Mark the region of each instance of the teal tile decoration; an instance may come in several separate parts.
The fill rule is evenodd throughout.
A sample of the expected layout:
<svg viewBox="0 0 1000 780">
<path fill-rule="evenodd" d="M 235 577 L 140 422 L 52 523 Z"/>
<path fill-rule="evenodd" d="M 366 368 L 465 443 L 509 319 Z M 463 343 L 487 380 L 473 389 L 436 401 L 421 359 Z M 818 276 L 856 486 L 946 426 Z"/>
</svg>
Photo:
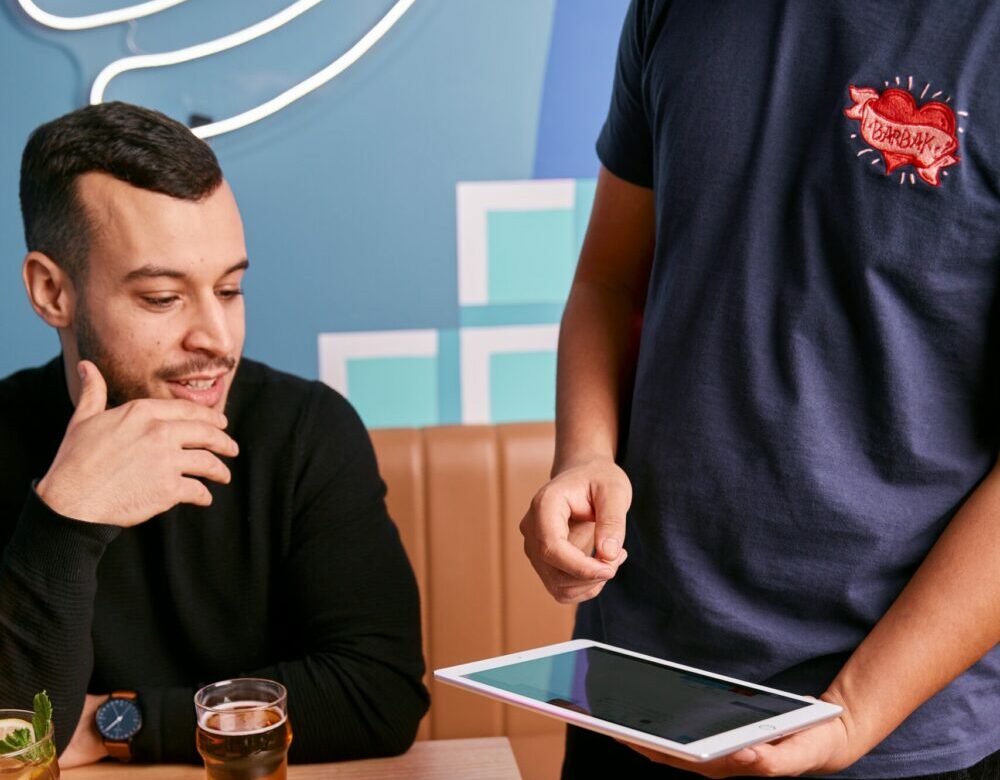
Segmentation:
<svg viewBox="0 0 1000 780">
<path fill-rule="evenodd" d="M 355 357 L 346 359 L 348 394 L 367 426 L 374 428 L 460 424 L 464 418 L 460 329 L 532 325 L 555 325 L 560 322 L 593 205 L 596 179 L 576 179 L 574 184 L 573 207 L 536 210 L 493 210 L 486 214 L 488 303 L 481 305 L 459 305 L 457 326 L 438 330 L 437 357 L 398 355 L 387 357 Z M 554 351 L 532 351 L 494 353 L 488 357 L 489 419 L 495 423 L 554 419 L 556 358 Z M 479 407 L 475 419 L 487 412 Z"/>
<path fill-rule="evenodd" d="M 348 397 L 368 427 L 373 428 L 424 426 L 438 424 L 438 374 L 437 359 L 432 357 L 402 357 L 352 358 L 347 360 Z"/>
<path fill-rule="evenodd" d="M 482 327 L 516 325 L 557 324 L 561 321 L 564 306 L 564 302 L 551 303 L 510 304 L 479 306 L 462 306 L 460 312 L 460 323 L 462 327 Z"/>
<path fill-rule="evenodd" d="M 556 353 L 552 351 L 500 353 L 490 355 L 490 387 L 491 419 L 493 423 L 546 420 L 553 420 L 555 412 Z"/>
<path fill-rule="evenodd" d="M 437 362 L 438 400 L 438 424 L 458 424 L 462 422 L 460 364 L 460 345 L 459 330 L 447 329 L 438 332 L 438 358 Z"/>
<path fill-rule="evenodd" d="M 487 214 L 488 248 L 488 291 L 490 304 L 515 304 L 548 302 L 563 303 L 567 297 L 576 262 L 575 243 L 575 211 L 570 209 L 555 209 L 531 211 L 495 211 Z"/>
<path fill-rule="evenodd" d="M 575 256 L 578 257 L 582 247 L 592 209 L 596 188 L 596 179 L 576 179 L 575 192 L 574 225 L 575 233 Z"/>
</svg>

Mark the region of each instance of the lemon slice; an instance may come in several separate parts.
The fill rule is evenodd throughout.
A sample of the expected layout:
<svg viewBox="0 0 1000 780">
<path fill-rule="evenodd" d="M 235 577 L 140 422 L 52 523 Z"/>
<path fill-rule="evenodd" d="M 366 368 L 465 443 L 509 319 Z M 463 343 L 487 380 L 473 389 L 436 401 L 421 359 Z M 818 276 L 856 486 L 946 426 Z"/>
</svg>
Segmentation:
<svg viewBox="0 0 1000 780">
<path fill-rule="evenodd" d="M 30 743 L 34 743 L 35 739 L 33 727 L 32 723 L 26 721 L 18 718 L 5 718 L 0 720 L 0 739 L 3 739 L 9 735 L 21 729 L 27 729 L 30 734 Z"/>
</svg>

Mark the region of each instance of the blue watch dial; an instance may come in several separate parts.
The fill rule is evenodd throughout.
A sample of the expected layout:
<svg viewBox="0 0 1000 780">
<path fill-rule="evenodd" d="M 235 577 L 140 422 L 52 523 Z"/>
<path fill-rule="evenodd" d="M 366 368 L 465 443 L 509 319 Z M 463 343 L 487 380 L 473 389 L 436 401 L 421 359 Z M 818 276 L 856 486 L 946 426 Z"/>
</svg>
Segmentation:
<svg viewBox="0 0 1000 780">
<path fill-rule="evenodd" d="M 127 741 L 136 735 L 142 726 L 141 712 L 137 704 L 133 700 L 117 698 L 118 699 L 110 699 L 99 707 L 95 716 L 97 728 L 103 738 L 114 741 Z"/>
</svg>

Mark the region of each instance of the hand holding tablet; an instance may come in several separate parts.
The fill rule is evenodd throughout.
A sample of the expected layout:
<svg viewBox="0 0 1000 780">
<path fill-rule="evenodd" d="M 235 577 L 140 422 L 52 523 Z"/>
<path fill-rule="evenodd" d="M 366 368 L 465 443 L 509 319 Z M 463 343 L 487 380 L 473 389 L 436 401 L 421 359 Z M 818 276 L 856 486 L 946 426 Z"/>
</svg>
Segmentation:
<svg viewBox="0 0 1000 780">
<path fill-rule="evenodd" d="M 435 671 L 436 679 L 593 730 L 640 747 L 689 762 L 705 762 L 732 754 L 746 747 L 782 737 L 837 717 L 843 710 L 834 704 L 753 684 L 587 640 L 577 640 Z"/>
</svg>

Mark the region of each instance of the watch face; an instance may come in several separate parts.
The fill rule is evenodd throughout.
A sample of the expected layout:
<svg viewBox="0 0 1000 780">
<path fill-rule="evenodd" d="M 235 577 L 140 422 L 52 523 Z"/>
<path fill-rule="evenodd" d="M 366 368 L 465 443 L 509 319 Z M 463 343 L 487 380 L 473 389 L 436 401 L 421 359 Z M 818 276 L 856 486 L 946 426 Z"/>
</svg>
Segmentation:
<svg viewBox="0 0 1000 780">
<path fill-rule="evenodd" d="M 141 713 L 136 703 L 130 699 L 112 698 L 99 707 L 96 713 L 96 724 L 99 732 L 103 738 L 114 741 L 126 741 L 132 738 L 140 729 L 142 725 Z"/>
</svg>

